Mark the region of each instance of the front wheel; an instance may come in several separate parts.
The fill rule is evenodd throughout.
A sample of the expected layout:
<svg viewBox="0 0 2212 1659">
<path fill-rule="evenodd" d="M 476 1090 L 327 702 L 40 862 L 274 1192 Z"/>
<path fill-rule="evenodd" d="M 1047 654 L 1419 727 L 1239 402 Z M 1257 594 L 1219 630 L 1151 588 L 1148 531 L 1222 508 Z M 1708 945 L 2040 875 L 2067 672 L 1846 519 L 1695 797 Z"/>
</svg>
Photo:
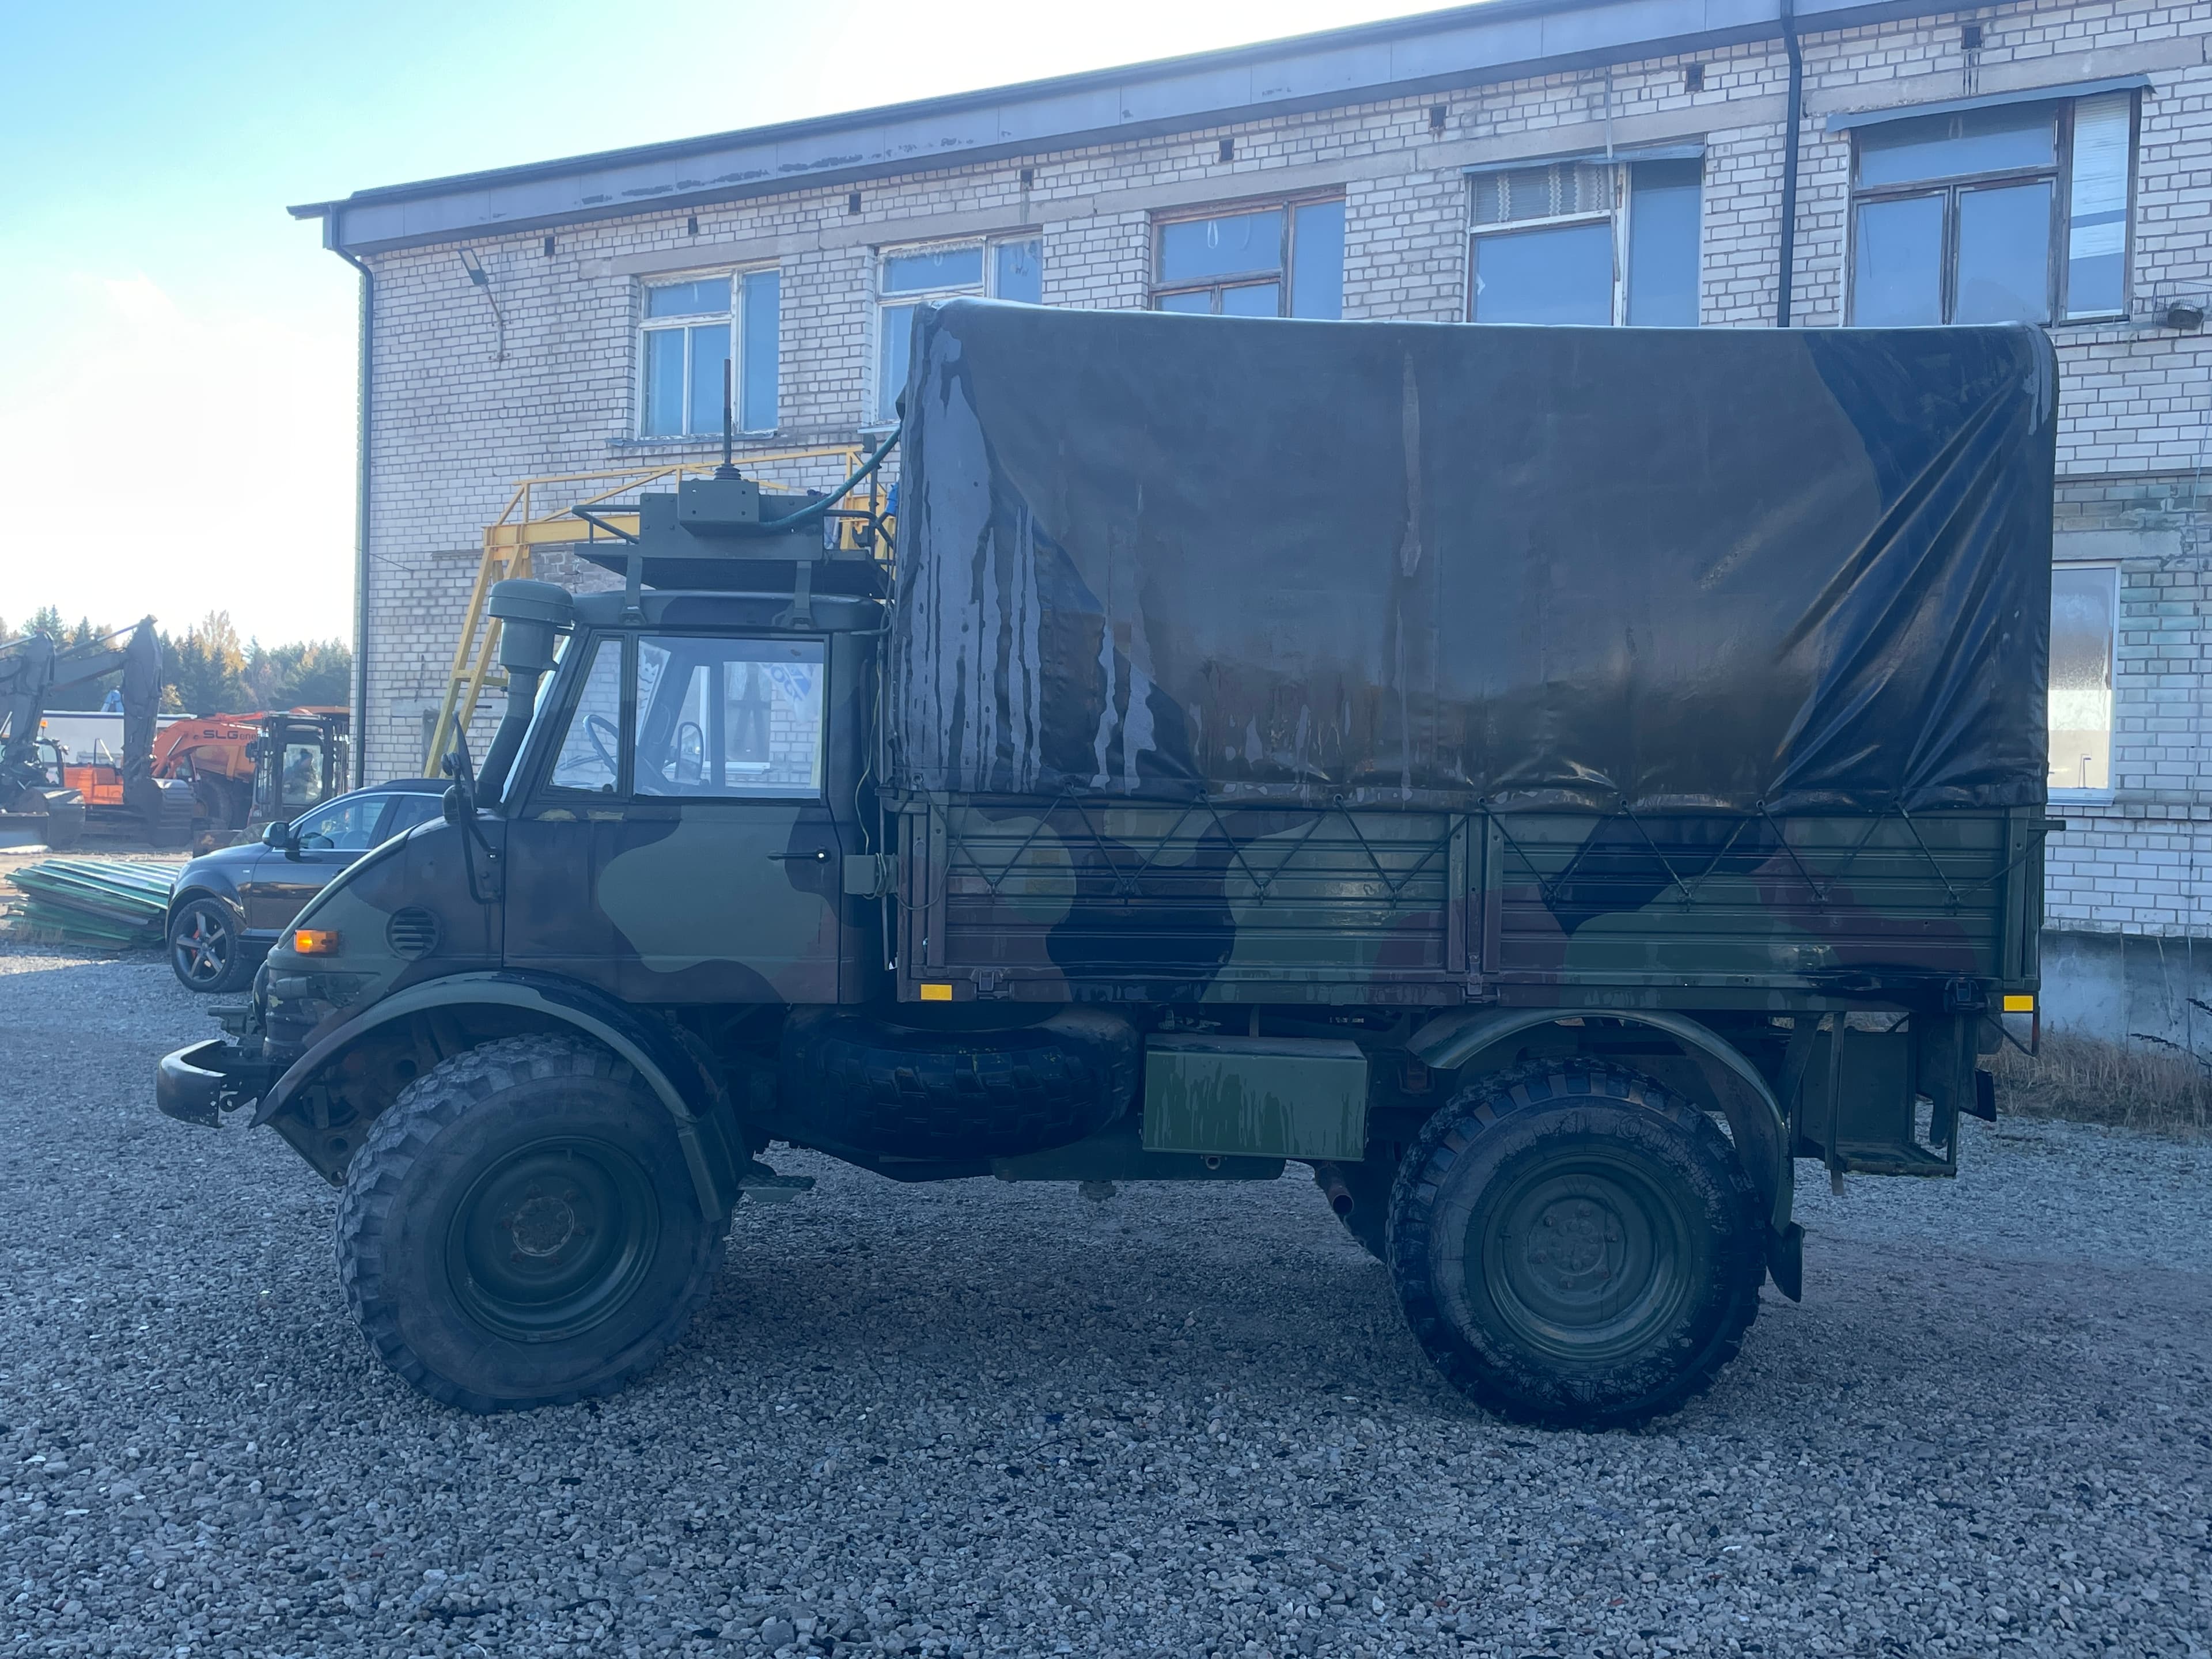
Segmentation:
<svg viewBox="0 0 2212 1659">
<path fill-rule="evenodd" d="M 238 988 L 251 978 L 252 966 L 233 913 L 221 900 L 202 896 L 180 906 L 171 921 L 167 934 L 167 952 L 173 975 L 186 989 L 200 993 L 222 993 Z"/>
<path fill-rule="evenodd" d="M 1417 1339 L 1445 1376 L 1483 1408 L 1518 1423 L 1591 1429 L 1633 1425 L 1672 1410 L 1705 1389 L 1737 1349 L 1756 1312 L 1765 1261 L 1756 1194 L 1726 1139 L 1710 1118 L 1649 1079 L 1611 1066 L 1556 1060 L 1477 1081 L 1431 1119 L 1402 1164 L 1391 1200 L 1387 1255 L 1404 1310 Z"/>
<path fill-rule="evenodd" d="M 530 1408 L 612 1392 L 658 1361 L 709 1291 L 721 1258 L 728 1216 L 703 1212 L 670 1115 L 629 1066 L 596 1045 L 557 1036 L 527 1036 L 489 1042 L 449 1059 L 410 1085 L 376 1121 L 349 1169 L 335 1229 L 338 1267 L 349 1304 L 372 1348 L 388 1366 L 434 1401 L 476 1412 Z"/>
</svg>

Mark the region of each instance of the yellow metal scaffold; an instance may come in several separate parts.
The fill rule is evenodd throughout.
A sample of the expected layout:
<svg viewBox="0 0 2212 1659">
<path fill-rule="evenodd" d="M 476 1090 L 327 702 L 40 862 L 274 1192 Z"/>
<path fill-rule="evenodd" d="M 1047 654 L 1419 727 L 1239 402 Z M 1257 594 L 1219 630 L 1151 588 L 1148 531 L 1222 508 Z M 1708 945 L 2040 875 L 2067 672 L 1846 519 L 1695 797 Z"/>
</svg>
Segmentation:
<svg viewBox="0 0 2212 1659">
<path fill-rule="evenodd" d="M 502 514 L 483 532 L 483 549 L 424 757 L 423 775 L 435 777 L 457 732 L 467 730 L 484 688 L 502 689 L 506 681 L 495 667 L 500 623 L 485 614 L 490 588 L 497 580 L 532 575 L 533 550 L 606 539 L 598 527 L 576 516 L 576 508 L 586 509 L 611 529 L 634 535 L 638 524 L 635 493 L 656 485 L 672 489 L 683 477 L 710 475 L 715 464 L 710 461 L 688 461 L 647 467 L 549 475 L 519 481 Z M 750 475 L 763 467 L 836 462 L 848 478 L 860 467 L 866 453 L 857 447 L 834 446 L 750 453 L 738 458 Z M 880 515 L 885 507 L 885 487 L 878 472 L 852 502 Z M 846 546 L 858 546 L 854 521 L 835 520 Z"/>
</svg>

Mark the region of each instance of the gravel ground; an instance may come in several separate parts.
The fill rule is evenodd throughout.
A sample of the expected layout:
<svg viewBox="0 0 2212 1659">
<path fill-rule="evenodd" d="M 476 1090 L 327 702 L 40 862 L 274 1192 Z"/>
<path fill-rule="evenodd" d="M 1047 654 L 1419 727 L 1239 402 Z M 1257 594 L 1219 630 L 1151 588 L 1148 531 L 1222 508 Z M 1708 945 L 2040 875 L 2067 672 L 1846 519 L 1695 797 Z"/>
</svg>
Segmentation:
<svg viewBox="0 0 2212 1659">
<path fill-rule="evenodd" d="M 928 1655 L 2204 1653 L 2212 1644 L 2212 1150 L 2056 1124 L 1974 1126 L 1956 1186 L 1855 1180 L 1843 1199 L 1808 1190 L 1806 1303 L 1769 1297 L 1741 1358 L 1708 1398 L 1645 1434 L 1544 1436 L 1487 1422 L 1436 1384 L 1401 1325 L 1382 1271 L 1343 1237 L 1310 1184 L 1127 1188 L 1112 1199 L 981 1182 L 903 1191 L 817 1159 L 778 1158 L 823 1178 L 808 1199 L 739 1217 L 723 1283 L 690 1339 L 641 1387 L 599 1406 L 480 1420 L 434 1408 L 374 1364 L 342 1310 L 328 1246 L 332 1198 L 272 1135 L 170 1124 L 151 1108 L 153 1060 L 210 1028 L 161 964 L 17 951 L 0 963 L 0 1655 L 888 1653 Z"/>
</svg>

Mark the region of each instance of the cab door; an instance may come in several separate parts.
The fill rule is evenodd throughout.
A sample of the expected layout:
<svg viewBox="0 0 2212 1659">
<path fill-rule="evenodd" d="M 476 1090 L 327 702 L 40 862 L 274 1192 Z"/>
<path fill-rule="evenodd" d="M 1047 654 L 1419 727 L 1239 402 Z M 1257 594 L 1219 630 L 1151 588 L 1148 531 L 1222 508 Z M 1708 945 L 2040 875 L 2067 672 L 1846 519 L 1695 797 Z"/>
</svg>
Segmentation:
<svg viewBox="0 0 2212 1659">
<path fill-rule="evenodd" d="M 827 641 L 817 636 L 686 635 L 674 631 L 598 637 L 542 785 L 509 820 L 506 934 L 508 963 L 566 973 L 631 1001 L 804 1003 L 838 1001 L 842 844 L 824 787 Z"/>
</svg>

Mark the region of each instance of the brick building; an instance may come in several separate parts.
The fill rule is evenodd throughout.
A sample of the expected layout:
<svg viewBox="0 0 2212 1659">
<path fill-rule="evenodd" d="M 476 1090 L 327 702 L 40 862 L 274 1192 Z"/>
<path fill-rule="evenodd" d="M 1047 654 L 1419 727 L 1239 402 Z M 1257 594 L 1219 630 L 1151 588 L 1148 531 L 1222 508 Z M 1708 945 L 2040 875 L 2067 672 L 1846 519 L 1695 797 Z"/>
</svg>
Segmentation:
<svg viewBox="0 0 2212 1659">
<path fill-rule="evenodd" d="M 1055 305 L 1410 319 L 1755 326 L 2025 319 L 2049 325 L 2063 371 L 2051 710 L 2053 811 L 2045 959 L 2051 1018 L 2112 1036 L 2141 1031 L 2212 1048 L 2212 756 L 2207 756 L 2207 469 L 2212 428 L 2212 8 L 2165 0 L 2032 0 L 1966 9 L 1886 0 L 1498 0 L 1420 17 L 993 91 L 352 195 L 296 210 L 364 272 L 364 498 L 357 726 L 370 775 L 416 770 L 481 543 L 518 478 L 712 455 L 727 356 L 749 451 L 852 443 L 883 427 L 902 371 L 904 308 L 929 295 L 980 292 Z"/>
</svg>

